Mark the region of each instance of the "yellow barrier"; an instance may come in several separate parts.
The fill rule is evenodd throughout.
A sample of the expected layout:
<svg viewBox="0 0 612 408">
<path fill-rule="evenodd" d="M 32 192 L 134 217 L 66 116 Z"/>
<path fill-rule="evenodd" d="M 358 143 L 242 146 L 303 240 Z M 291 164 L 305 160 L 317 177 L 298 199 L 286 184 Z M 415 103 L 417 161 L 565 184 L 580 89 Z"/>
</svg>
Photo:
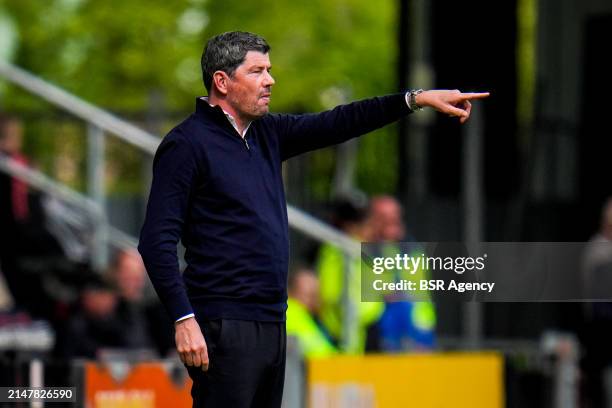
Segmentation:
<svg viewBox="0 0 612 408">
<path fill-rule="evenodd" d="M 315 408 L 335 408 L 340 407 L 363 408 L 409 407 L 428 408 L 504 408 L 503 371 L 503 357 L 496 353 L 482 352 L 480 353 L 449 353 L 402 355 L 344 356 L 310 360 L 308 364 L 309 406 Z"/>
</svg>

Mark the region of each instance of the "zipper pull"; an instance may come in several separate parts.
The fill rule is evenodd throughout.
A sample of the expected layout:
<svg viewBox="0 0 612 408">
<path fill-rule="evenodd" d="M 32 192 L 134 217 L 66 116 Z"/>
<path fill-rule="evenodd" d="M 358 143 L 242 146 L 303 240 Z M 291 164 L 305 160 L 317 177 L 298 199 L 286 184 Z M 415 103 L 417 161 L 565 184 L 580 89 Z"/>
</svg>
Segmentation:
<svg viewBox="0 0 612 408">
<path fill-rule="evenodd" d="M 243 139 L 245 145 L 248 151 L 249 149 L 250 151 L 250 147 L 246 138 L 245 136 Z"/>
</svg>

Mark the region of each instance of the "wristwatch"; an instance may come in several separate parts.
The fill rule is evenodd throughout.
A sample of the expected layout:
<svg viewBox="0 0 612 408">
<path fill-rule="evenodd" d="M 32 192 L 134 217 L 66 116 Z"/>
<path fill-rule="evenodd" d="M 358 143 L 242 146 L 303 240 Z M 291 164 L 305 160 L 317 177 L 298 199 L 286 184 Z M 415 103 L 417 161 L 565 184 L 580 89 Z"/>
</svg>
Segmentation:
<svg viewBox="0 0 612 408">
<path fill-rule="evenodd" d="M 415 111 L 419 111 L 423 109 L 423 107 L 418 105 L 416 102 L 416 96 L 424 91 L 422 90 L 424 89 L 419 89 L 415 90 L 411 90 L 409 91 L 408 100 L 408 106 L 410 110 Z"/>
</svg>

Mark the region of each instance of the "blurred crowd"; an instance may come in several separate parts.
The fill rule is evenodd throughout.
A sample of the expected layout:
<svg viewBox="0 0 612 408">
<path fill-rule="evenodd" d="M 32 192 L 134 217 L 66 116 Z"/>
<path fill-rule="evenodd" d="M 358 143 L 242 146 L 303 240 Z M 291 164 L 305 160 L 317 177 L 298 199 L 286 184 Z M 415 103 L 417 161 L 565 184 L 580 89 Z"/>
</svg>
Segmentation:
<svg viewBox="0 0 612 408">
<path fill-rule="evenodd" d="M 63 360 L 79 357 L 102 358 L 106 353 L 123 352 L 125 357 L 142 356 L 156 358 L 174 355 L 173 325 L 155 295 L 138 252 L 134 248 L 119 247 L 113 248 L 109 267 L 104 271 L 93 271 L 86 251 L 67 243 L 71 236 L 55 221 L 65 208 L 30 187 L 23 181 L 0 171 L 0 354 L 24 346 L 21 342 L 5 343 L 3 333 L 16 327 L 40 330 L 39 321 L 47 322 L 54 336 L 48 354 Z M 360 260 L 347 258 L 342 249 L 326 242 L 315 249 L 307 261 L 289 271 L 288 289 L 287 333 L 297 338 L 300 349 L 306 357 L 328 356 L 339 353 L 360 354 L 371 352 L 398 352 L 432 350 L 436 348 L 436 309 L 433 300 L 416 301 L 405 295 L 381 293 L 379 302 L 362 302 Z M 367 199 L 363 194 L 336 199 L 330 207 L 328 223 L 357 241 L 372 243 L 382 257 L 398 253 L 397 242 L 403 242 L 401 251 L 421 252 L 418 241 L 405 227 L 403 206 L 393 196 L 382 195 Z M 584 352 L 581 360 L 587 392 L 596 401 L 603 401 L 606 388 L 612 390 L 612 301 L 584 303 L 584 325 L 579 336 Z M 612 298 L 612 198 L 603 206 L 600 228 L 586 245 L 582 274 L 585 295 L 587 299 L 607 300 Z M 33 166 L 22 153 L 23 127 L 18 119 L 0 114 L 0 156 L 27 166 Z M 418 271 L 411 279 L 427 278 L 427 271 Z M 397 281 L 407 278 L 399 272 L 392 278 Z"/>
<path fill-rule="evenodd" d="M 113 247 L 109 267 L 101 272 L 92 269 L 86 249 L 80 250 L 66 226 L 61 227 L 55 215 L 66 209 L 51 198 L 31 188 L 22 180 L 0 171 L 0 334 L 39 326 L 37 322 L 46 321 L 55 340 L 50 345 L 49 355 L 63 359 L 75 357 L 98 358 L 107 350 L 122 350 L 129 353 L 140 352 L 139 356 L 162 357 L 174 352 L 173 326 L 153 292 L 140 256 L 134 248 Z M 29 160 L 22 153 L 23 127 L 17 118 L 1 115 L 0 120 L 0 156 L 31 167 Z M 0 343 L 0 352 L 21 348 L 20 341 L 7 344 Z"/>
<path fill-rule="evenodd" d="M 361 271 L 361 259 L 347 259 L 342 249 L 331 243 L 325 243 L 318 248 L 310 266 L 298 266 L 289 275 L 289 305 L 287 317 L 287 333 L 297 337 L 306 356 L 329 355 L 340 351 L 351 354 L 361 354 L 367 352 L 398 352 L 428 350 L 435 347 L 436 314 L 434 304 L 430 301 L 415 301 L 406 295 L 388 294 L 381 293 L 377 302 L 362 302 Z M 407 247 L 416 253 L 420 249 L 414 237 L 407 233 L 404 223 L 402 206 L 394 197 L 385 195 L 373 197 L 369 200 L 360 195 L 338 199 L 332 204 L 329 219 L 330 224 L 357 241 L 372 243 L 382 255 L 399 253 L 398 242 L 413 242 Z M 425 271 L 408 277 L 395 274 L 394 280 L 424 278 Z M 345 324 L 349 315 L 350 324 Z"/>
</svg>

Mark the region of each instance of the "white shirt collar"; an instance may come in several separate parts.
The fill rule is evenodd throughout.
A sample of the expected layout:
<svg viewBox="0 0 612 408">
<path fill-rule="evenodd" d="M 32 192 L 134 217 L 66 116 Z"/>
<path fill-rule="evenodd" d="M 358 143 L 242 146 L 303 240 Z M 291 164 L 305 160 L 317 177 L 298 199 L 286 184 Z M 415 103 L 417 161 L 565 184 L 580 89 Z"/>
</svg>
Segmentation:
<svg viewBox="0 0 612 408">
<path fill-rule="evenodd" d="M 231 114 L 226 111 L 222 109 L 226 117 L 230 123 L 241 137 L 244 138 L 252 122 L 248 122 L 243 132 L 241 134 L 240 132 L 237 123 L 235 119 Z M 213 107 L 217 105 L 213 105 L 208 102 L 208 97 L 205 96 L 200 98 L 205 101 L 210 104 L 208 105 L 213 106 Z"/>
</svg>

